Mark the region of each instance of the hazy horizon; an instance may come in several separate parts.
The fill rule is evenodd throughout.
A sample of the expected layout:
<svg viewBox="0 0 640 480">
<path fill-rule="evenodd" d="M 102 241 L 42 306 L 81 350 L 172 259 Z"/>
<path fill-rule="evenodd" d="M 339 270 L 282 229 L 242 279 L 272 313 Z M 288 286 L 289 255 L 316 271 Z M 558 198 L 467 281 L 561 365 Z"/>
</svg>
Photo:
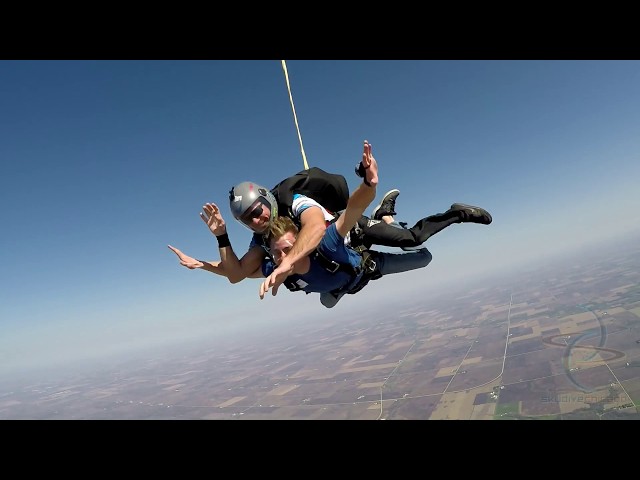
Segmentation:
<svg viewBox="0 0 640 480">
<path fill-rule="evenodd" d="M 297 328 L 315 322 L 321 322 L 329 316 L 329 311 L 322 310 L 300 317 L 301 311 L 296 309 L 275 323 L 254 323 L 252 330 L 241 324 L 227 329 L 222 336 L 216 327 L 201 328 L 198 334 L 173 338 L 161 338 L 144 346 L 137 344 L 132 348 L 120 344 L 120 349 L 112 352 L 99 350 L 82 355 L 71 351 L 68 359 L 59 358 L 59 363 L 43 364 L 42 360 L 37 359 L 30 363 L 7 365 L 0 366 L 0 375 L 5 376 L 5 381 L 24 383 L 30 378 L 40 381 L 44 378 L 61 378 L 68 375 L 85 374 L 91 370 L 110 370 L 119 366 L 165 356 L 173 356 L 179 353 L 198 355 L 201 350 L 213 350 L 230 345 L 245 346 L 253 342 L 264 342 L 267 338 L 289 333 Z M 640 244 L 640 231 L 634 235 L 609 241 L 584 245 L 569 254 L 550 255 L 539 262 L 525 262 L 510 270 L 496 270 L 447 282 L 426 291 L 419 291 L 419 287 L 388 290 L 389 285 L 381 282 L 371 283 L 366 290 L 367 294 L 352 298 L 356 304 L 339 312 L 348 327 L 351 318 L 366 316 L 375 299 L 386 293 L 389 298 L 388 305 L 382 306 L 382 311 L 414 305 L 426 306 L 431 302 L 439 304 L 453 296 L 465 296 L 467 292 L 485 288 L 498 288 L 507 285 L 516 293 L 520 284 L 530 280 L 534 276 L 550 272 L 561 276 L 570 266 L 584 265 L 616 256 L 628 256 L 628 247 L 637 249 Z M 56 358 L 46 351 L 43 355 L 51 360 Z M 376 321 L 372 315 L 371 322 Z"/>
</svg>

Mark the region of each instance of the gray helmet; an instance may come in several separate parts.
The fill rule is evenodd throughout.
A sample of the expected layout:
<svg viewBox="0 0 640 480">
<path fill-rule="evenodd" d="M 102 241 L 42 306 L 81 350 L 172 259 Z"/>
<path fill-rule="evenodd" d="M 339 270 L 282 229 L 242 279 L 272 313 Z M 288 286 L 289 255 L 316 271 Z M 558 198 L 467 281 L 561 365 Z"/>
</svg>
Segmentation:
<svg viewBox="0 0 640 480">
<path fill-rule="evenodd" d="M 243 182 L 233 187 L 232 187 L 229 193 L 230 209 L 234 218 L 247 227 L 251 228 L 253 218 L 257 218 L 262 212 L 262 207 L 266 206 L 270 211 L 269 225 L 278 217 L 278 205 L 275 197 L 267 188 L 252 182 Z"/>
</svg>

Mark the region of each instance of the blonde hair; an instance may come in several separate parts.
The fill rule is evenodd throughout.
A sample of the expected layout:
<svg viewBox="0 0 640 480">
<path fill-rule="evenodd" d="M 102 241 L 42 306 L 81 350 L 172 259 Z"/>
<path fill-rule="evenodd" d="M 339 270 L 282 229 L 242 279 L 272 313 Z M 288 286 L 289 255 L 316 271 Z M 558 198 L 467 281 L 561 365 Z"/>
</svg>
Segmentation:
<svg viewBox="0 0 640 480">
<path fill-rule="evenodd" d="M 270 244 L 274 240 L 276 240 L 281 237 L 288 232 L 292 232 L 294 235 L 298 233 L 298 229 L 294 222 L 288 217 L 284 216 L 280 216 L 271 224 L 267 233 L 266 236 L 267 243 Z"/>
</svg>

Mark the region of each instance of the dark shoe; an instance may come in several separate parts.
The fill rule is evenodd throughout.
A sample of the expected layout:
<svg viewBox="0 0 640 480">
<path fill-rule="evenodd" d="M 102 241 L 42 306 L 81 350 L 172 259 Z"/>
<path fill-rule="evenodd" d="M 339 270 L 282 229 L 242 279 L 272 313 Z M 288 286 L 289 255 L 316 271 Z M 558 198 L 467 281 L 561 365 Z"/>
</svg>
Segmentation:
<svg viewBox="0 0 640 480">
<path fill-rule="evenodd" d="M 399 189 L 393 189 L 386 193 L 383 198 L 380 204 L 374 208 L 371 218 L 377 220 L 381 220 L 383 216 L 392 215 L 396 215 L 395 208 L 395 204 L 396 200 L 400 193 Z"/>
<path fill-rule="evenodd" d="M 461 219 L 462 223 L 470 222 L 488 225 L 492 223 L 492 216 L 485 210 L 479 207 L 459 203 L 455 203 L 451 205 L 450 211 L 455 211 L 459 212 Z"/>
</svg>

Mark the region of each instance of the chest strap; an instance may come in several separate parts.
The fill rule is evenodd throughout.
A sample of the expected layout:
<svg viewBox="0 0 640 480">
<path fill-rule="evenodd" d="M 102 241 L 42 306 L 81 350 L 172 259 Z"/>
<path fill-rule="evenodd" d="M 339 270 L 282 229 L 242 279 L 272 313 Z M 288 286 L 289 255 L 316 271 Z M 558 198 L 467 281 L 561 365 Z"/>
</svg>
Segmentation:
<svg viewBox="0 0 640 480">
<path fill-rule="evenodd" d="M 361 271 L 361 264 L 356 267 L 349 263 L 347 264 L 336 262 L 328 258 L 317 249 L 308 256 L 312 259 L 315 259 L 318 263 L 321 266 L 330 273 L 344 272 L 352 276 L 357 276 Z"/>
<path fill-rule="evenodd" d="M 330 273 L 343 272 L 348 274 L 353 278 L 357 277 L 362 271 L 374 271 L 376 268 L 376 264 L 367 250 L 362 247 L 354 249 L 360 256 L 361 260 L 359 265 L 355 267 L 351 264 L 347 264 L 336 262 L 328 258 L 317 249 L 312 252 L 309 257 L 316 260 L 319 265 Z M 289 277 L 282 283 L 291 291 L 298 291 L 304 289 Z"/>
</svg>

